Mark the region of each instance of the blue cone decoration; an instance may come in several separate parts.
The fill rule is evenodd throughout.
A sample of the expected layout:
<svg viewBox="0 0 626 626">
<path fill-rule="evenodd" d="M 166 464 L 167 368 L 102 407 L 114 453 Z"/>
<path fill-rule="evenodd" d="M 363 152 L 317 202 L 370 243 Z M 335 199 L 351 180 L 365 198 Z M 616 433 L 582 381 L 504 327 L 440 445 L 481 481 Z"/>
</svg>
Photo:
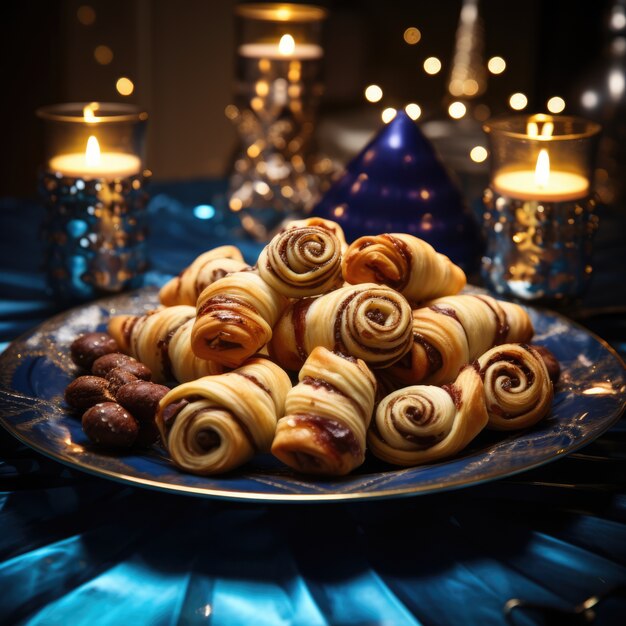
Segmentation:
<svg viewBox="0 0 626 626">
<path fill-rule="evenodd" d="M 312 214 L 340 222 L 349 242 L 363 235 L 373 235 L 390 232 L 404 232 L 412 234 L 428 242 L 439 252 L 445 254 L 469 273 L 477 269 L 483 245 L 477 222 L 465 203 L 460 191 L 453 183 L 430 143 L 410 117 L 403 112 L 399 112 L 391 123 L 386 125 L 355 159 L 351 161 L 342 175 L 329 189 L 313 210 Z"/>
</svg>

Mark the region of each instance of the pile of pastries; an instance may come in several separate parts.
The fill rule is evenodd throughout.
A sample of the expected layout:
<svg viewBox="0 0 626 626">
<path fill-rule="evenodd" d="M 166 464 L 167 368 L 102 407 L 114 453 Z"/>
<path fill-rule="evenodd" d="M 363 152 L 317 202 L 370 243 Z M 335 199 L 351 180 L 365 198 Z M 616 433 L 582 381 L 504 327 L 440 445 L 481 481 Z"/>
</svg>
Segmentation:
<svg viewBox="0 0 626 626">
<path fill-rule="evenodd" d="M 366 450 L 388 463 L 408 467 L 457 455 L 484 427 L 502 430 L 527 428 L 550 412 L 556 363 L 542 350 L 529 345 L 534 330 L 528 315 L 520 306 L 484 295 L 459 294 L 467 282 L 463 271 L 427 243 L 406 233 L 362 237 L 347 245 L 340 225 L 317 217 L 292 222 L 263 249 L 254 268 L 247 265 L 237 247 L 222 246 L 201 255 L 177 277 L 161 287 L 161 307 L 145 315 L 111 317 L 107 331 L 119 350 L 149 368 L 154 385 L 175 385 L 155 403 L 154 419 L 161 439 L 173 462 L 182 470 L 203 475 L 219 474 L 243 465 L 256 454 L 269 452 L 298 472 L 322 475 L 346 475 L 364 462 Z M 289 372 L 298 379 L 293 387 Z"/>
</svg>

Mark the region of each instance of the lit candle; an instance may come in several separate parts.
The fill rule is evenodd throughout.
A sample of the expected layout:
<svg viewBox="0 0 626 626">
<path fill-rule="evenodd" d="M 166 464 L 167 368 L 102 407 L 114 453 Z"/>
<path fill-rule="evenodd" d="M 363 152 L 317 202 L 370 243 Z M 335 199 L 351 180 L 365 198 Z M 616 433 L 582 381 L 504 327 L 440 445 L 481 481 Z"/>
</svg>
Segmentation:
<svg viewBox="0 0 626 626">
<path fill-rule="evenodd" d="M 51 158 L 49 162 L 49 169 L 65 176 L 88 179 L 99 178 L 110 180 L 127 177 L 138 174 L 141 168 L 141 161 L 136 155 L 118 152 L 101 152 L 97 138 L 92 135 L 88 139 L 85 151 L 81 152 L 61 154 Z"/>
<path fill-rule="evenodd" d="M 503 171 L 498 172 L 493 179 L 492 184 L 495 190 L 502 195 L 520 199 L 551 202 L 561 202 L 573 200 L 587 196 L 589 192 L 589 180 L 580 174 L 558 170 L 551 170 L 548 149 L 542 149 L 539 153 L 534 171 L 530 169 Z"/>
<path fill-rule="evenodd" d="M 249 58 L 280 60 L 303 60 L 318 59 L 323 56 L 323 52 L 322 47 L 317 44 L 309 43 L 296 43 L 293 37 L 289 34 L 284 34 L 277 43 L 272 43 L 258 42 L 242 44 L 239 48 L 239 54 L 244 57 Z"/>
</svg>

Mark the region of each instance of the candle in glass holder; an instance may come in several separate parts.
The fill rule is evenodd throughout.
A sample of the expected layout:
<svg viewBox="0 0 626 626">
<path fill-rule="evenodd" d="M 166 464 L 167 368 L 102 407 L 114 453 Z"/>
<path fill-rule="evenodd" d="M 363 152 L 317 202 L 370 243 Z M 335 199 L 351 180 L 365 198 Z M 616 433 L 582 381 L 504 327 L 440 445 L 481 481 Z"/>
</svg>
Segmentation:
<svg viewBox="0 0 626 626">
<path fill-rule="evenodd" d="M 95 103 L 79 103 L 44 107 L 36 113 L 45 121 L 46 139 L 45 164 L 40 174 L 40 188 L 48 209 L 43 230 L 46 243 L 46 263 L 49 285 L 54 295 L 61 299 L 78 301 L 140 285 L 141 276 L 147 266 L 145 247 L 145 202 L 147 198 L 144 188 L 149 172 L 143 170 L 143 149 L 147 114 L 132 105 Z"/>
<path fill-rule="evenodd" d="M 243 227 L 258 240 L 267 240 L 285 218 L 305 213 L 312 208 L 332 170 L 332 162 L 317 153 L 314 142 L 314 125 L 322 89 L 322 65 L 324 53 L 321 41 L 321 29 L 328 12 L 320 6 L 285 3 L 253 3 L 237 5 L 236 87 L 235 102 L 226 109 L 227 116 L 234 122 L 241 137 L 241 150 L 235 161 L 229 185 L 229 208 L 240 216 Z"/>
<path fill-rule="evenodd" d="M 597 226 L 597 218 L 594 213 L 596 203 L 591 182 L 599 126 L 586 120 L 564 116 L 535 115 L 530 117 L 516 116 L 492 120 L 485 125 L 491 148 L 491 183 L 484 196 L 487 245 L 483 266 L 483 276 L 488 286 L 499 294 L 515 296 L 527 300 L 570 301 L 582 296 L 592 270 L 591 261 L 592 238 Z"/>
</svg>

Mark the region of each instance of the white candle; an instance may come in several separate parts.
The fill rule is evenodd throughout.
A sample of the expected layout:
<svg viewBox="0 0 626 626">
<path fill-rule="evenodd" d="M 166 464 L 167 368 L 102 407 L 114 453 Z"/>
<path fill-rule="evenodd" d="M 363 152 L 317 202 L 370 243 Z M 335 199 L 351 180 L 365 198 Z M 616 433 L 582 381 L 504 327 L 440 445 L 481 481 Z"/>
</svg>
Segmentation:
<svg viewBox="0 0 626 626">
<path fill-rule="evenodd" d="M 49 160 L 49 169 L 65 176 L 88 179 L 101 178 L 112 180 L 138 174 L 141 169 L 141 161 L 136 155 L 118 152 L 101 152 L 96 138 L 92 135 L 88 141 L 86 150 L 82 153 L 70 153 L 57 155 Z"/>
<path fill-rule="evenodd" d="M 492 185 L 499 194 L 523 200 L 528 200 L 552 202 L 560 202 L 569 201 L 584 197 L 589 194 L 589 179 L 577 173 L 550 169 L 549 156 L 547 150 L 541 150 L 537 160 L 536 170 L 528 169 L 501 171 L 494 176 Z"/>
<path fill-rule="evenodd" d="M 307 60 L 321 58 L 324 54 L 320 45 L 308 43 L 296 43 L 291 35 L 286 34 L 281 37 L 280 42 L 272 43 L 249 43 L 241 45 L 238 51 L 241 56 L 249 58 L 280 60 Z"/>
</svg>

